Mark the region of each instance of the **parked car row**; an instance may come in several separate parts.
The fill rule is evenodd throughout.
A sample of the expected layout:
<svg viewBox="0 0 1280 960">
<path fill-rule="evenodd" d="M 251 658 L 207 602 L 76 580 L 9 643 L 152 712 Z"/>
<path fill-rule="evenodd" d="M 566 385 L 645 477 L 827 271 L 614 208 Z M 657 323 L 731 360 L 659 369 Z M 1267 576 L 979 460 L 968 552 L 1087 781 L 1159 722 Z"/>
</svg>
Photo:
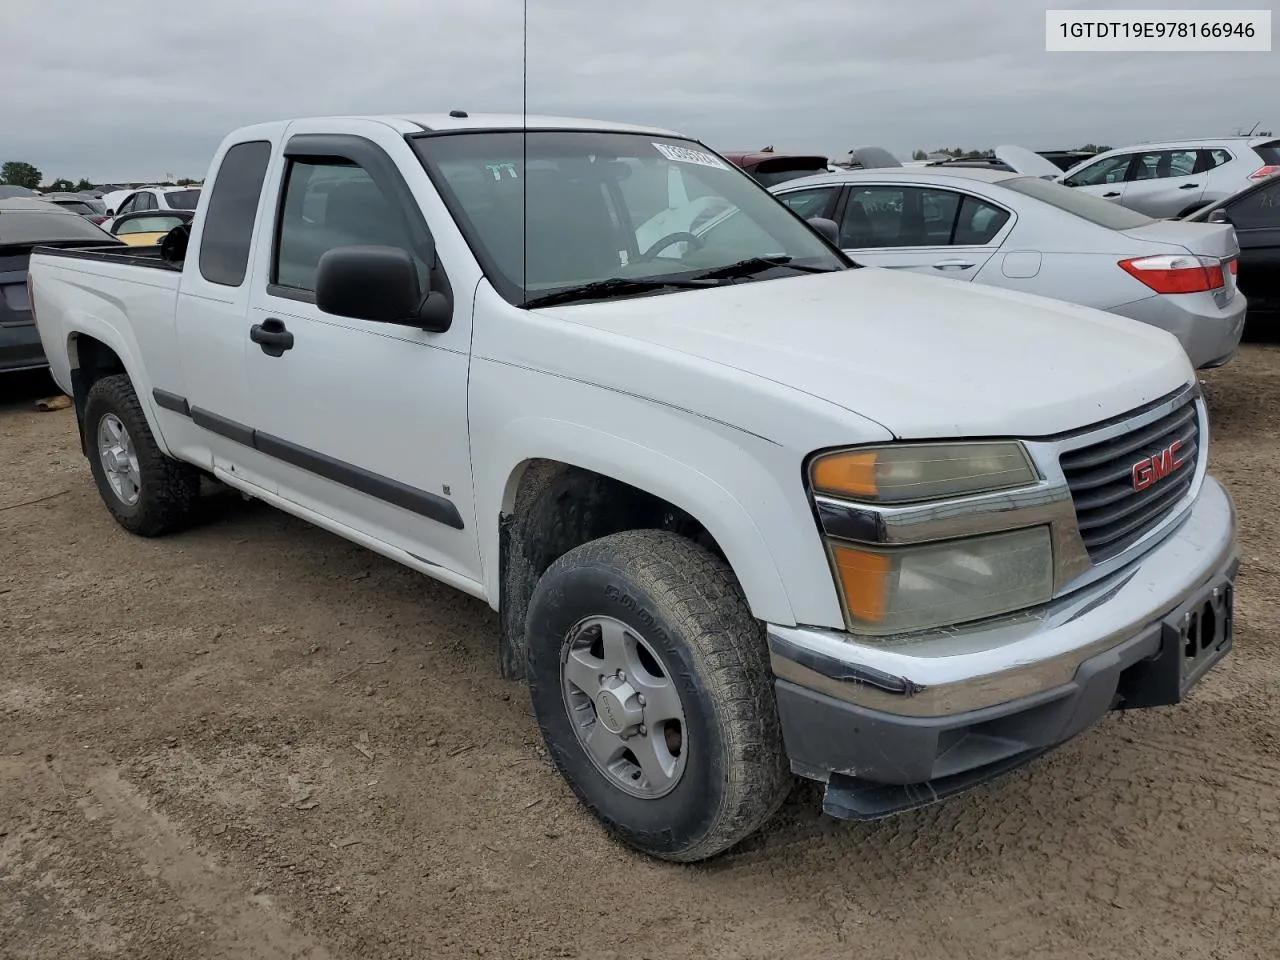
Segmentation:
<svg viewBox="0 0 1280 960">
<path fill-rule="evenodd" d="M 905 170 L 854 171 L 793 180 L 772 191 L 803 217 L 821 217 L 837 223 L 837 244 L 858 262 L 894 269 L 903 269 L 1047 296 L 1141 320 L 1177 335 L 1196 367 L 1220 366 L 1236 352 L 1244 327 L 1246 299 L 1237 292 L 1235 278 L 1239 248 L 1231 225 L 1160 221 L 1036 177 L 999 171 L 945 165 Z"/>
<path fill-rule="evenodd" d="M 1155 217 L 1185 217 L 1203 206 L 1220 202 L 1256 182 L 1280 173 L 1280 140 L 1268 137 L 1236 137 L 1147 144 L 1109 151 L 1074 166 L 1060 177 L 1061 183 Z"/>
<path fill-rule="evenodd" d="M 1094 154 L 1056 150 L 1035 152 L 1012 145 L 996 146 L 992 156 L 957 158 L 940 156 L 904 164 L 880 148 L 858 148 L 851 151 L 848 161 L 838 165 L 822 157 L 773 153 L 773 147 L 754 153 L 731 153 L 725 155 L 770 188 L 785 179 L 840 169 L 880 169 L 906 166 L 989 169 L 1049 178 L 1079 190 L 1157 218 L 1182 218 L 1225 199 L 1255 183 L 1280 173 L 1280 138 L 1250 136 L 1148 143 Z"/>
</svg>

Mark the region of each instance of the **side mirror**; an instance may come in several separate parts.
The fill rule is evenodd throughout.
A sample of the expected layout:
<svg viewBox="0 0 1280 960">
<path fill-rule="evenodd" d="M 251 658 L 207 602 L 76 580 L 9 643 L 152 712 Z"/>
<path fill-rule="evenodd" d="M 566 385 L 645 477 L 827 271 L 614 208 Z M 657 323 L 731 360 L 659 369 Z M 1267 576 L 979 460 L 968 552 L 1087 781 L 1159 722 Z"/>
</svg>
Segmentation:
<svg viewBox="0 0 1280 960">
<path fill-rule="evenodd" d="M 807 219 L 807 223 L 815 230 L 828 240 L 833 246 L 838 246 L 839 234 L 839 229 L 836 222 L 827 218 L 816 217 Z"/>
<path fill-rule="evenodd" d="M 337 316 L 416 327 L 434 332 L 443 332 L 451 326 L 452 305 L 443 293 L 429 291 L 423 296 L 416 265 L 408 252 L 400 247 L 374 246 L 346 246 L 332 249 L 323 254 L 318 262 L 315 283 L 316 304 L 320 310 Z"/>
<path fill-rule="evenodd" d="M 1231 224 L 1232 222 L 1225 208 L 1219 207 L 1210 212 L 1206 222 L 1210 223 Z"/>
</svg>

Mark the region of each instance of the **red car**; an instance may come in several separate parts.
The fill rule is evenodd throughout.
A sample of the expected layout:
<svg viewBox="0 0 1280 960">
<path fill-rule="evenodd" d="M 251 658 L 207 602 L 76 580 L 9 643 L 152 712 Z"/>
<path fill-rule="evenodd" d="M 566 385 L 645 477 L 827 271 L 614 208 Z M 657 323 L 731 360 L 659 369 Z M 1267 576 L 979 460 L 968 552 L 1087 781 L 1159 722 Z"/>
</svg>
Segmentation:
<svg viewBox="0 0 1280 960">
<path fill-rule="evenodd" d="M 820 156 L 777 154 L 771 146 L 759 151 L 724 153 L 724 157 L 744 170 L 763 185 L 767 187 L 793 179 L 828 172 L 830 163 L 827 157 Z"/>
</svg>

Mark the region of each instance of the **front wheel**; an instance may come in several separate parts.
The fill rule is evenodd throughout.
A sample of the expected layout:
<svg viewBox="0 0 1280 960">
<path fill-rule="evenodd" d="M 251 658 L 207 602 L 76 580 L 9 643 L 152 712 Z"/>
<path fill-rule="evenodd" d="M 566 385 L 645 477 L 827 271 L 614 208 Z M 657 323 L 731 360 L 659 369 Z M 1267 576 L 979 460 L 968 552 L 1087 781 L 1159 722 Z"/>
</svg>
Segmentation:
<svg viewBox="0 0 1280 960">
<path fill-rule="evenodd" d="M 552 760 L 581 801 L 620 839 L 647 854 L 674 861 L 704 860 L 734 845 L 766 823 L 786 797 L 792 782 L 786 765 L 764 635 L 728 566 L 705 548 L 669 532 L 646 530 L 615 534 L 578 547 L 557 560 L 541 578 L 531 598 L 527 624 L 530 687 L 535 712 Z"/>
</svg>

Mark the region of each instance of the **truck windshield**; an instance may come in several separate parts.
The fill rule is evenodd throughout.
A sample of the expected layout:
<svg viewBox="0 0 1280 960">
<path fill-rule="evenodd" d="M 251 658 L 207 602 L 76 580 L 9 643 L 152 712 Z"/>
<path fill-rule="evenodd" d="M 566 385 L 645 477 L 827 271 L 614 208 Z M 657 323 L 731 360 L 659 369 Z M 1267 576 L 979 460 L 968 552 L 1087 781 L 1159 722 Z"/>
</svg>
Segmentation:
<svg viewBox="0 0 1280 960">
<path fill-rule="evenodd" d="M 851 267 L 804 223 L 743 172 L 694 142 L 659 136 L 593 131 L 530 131 L 526 139 L 517 131 L 417 136 L 412 143 L 494 287 L 509 303 L 529 305 L 661 293 L 688 287 L 778 278 Z"/>
</svg>

